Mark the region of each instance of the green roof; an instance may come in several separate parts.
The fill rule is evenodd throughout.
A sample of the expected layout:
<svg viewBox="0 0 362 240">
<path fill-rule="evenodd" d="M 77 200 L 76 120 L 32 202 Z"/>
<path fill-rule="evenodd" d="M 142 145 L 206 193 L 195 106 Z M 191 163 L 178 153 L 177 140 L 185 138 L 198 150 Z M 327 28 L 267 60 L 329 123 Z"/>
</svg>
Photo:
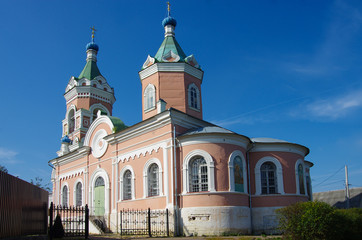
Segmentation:
<svg viewBox="0 0 362 240">
<path fill-rule="evenodd" d="M 178 61 L 185 61 L 183 60 L 187 57 L 176 40 L 175 37 L 170 36 L 166 36 L 160 47 L 155 56 L 155 59 L 159 62 L 163 62 L 162 58 L 165 55 L 171 50 L 174 54 L 176 54 L 180 56 L 180 60 Z"/>
<path fill-rule="evenodd" d="M 115 133 L 120 131 L 128 127 L 123 123 L 123 121 L 122 120 L 118 118 L 113 116 L 109 116 L 109 117 L 112 122 L 114 126 L 114 129 L 112 129 Z"/>
<path fill-rule="evenodd" d="M 93 60 L 88 60 L 83 70 L 80 74 L 78 78 L 78 79 L 85 78 L 91 80 L 92 80 L 96 77 L 101 75 L 101 74 L 97 66 L 96 62 L 92 61 Z"/>
</svg>

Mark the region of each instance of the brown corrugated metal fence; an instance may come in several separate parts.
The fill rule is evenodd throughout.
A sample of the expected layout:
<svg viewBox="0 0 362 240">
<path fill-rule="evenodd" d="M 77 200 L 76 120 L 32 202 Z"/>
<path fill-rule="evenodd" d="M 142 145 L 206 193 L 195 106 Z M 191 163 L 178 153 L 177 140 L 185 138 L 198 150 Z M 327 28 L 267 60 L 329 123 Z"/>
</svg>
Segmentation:
<svg viewBox="0 0 362 240">
<path fill-rule="evenodd" d="M 46 234 L 47 230 L 48 212 L 47 213 L 48 201 L 48 192 L 25 181 L 1 171 L 0 172 L 0 238 L 8 237 L 23 236 L 33 234 Z"/>
</svg>

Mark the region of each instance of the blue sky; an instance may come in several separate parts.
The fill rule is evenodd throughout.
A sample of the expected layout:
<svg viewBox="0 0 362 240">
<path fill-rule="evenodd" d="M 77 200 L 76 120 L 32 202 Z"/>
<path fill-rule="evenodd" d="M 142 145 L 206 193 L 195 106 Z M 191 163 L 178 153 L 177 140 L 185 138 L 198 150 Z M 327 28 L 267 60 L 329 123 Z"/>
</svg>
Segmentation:
<svg viewBox="0 0 362 240">
<path fill-rule="evenodd" d="M 311 151 L 306 159 L 316 164 L 311 170 L 314 192 L 344 188 L 344 165 L 348 164 L 351 187 L 362 187 L 362 1 L 278 1 L 246 1 L 186 0 L 171 2 L 171 15 L 177 19 L 176 38 L 187 55 L 194 54 L 205 73 L 202 88 L 204 119 L 249 137 L 271 137 L 306 145 Z M 66 85 L 71 76 L 78 76 L 85 64 L 85 46 L 91 39 L 90 25 L 97 28 L 95 40 L 100 47 L 98 65 L 102 74 L 114 88 L 117 101 L 114 105 L 114 115 L 121 118 L 128 126 L 141 121 L 141 86 L 138 73 L 148 54 L 154 57 L 163 39 L 164 31 L 160 23 L 167 13 L 165 1 L 114 1 L 73 1 L 67 0 L 47 1 L 3 1 L 0 10 L 0 67 L 1 73 L 0 164 L 6 166 L 10 173 L 28 181 L 38 176 L 49 182 L 51 169 L 46 163 L 55 156 L 60 147 L 61 123 L 65 116 L 65 101 L 63 96 Z"/>
</svg>

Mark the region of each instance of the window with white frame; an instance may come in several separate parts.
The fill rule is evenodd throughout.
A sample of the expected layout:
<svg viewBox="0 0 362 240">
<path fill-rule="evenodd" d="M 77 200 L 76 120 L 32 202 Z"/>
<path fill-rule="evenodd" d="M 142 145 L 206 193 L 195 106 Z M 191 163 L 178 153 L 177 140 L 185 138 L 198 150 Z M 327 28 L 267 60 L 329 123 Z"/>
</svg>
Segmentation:
<svg viewBox="0 0 362 240">
<path fill-rule="evenodd" d="M 276 168 L 274 164 L 270 162 L 267 162 L 263 164 L 260 169 L 261 175 L 261 182 L 262 194 L 274 194 L 278 192 L 277 189 L 277 181 Z"/>
<path fill-rule="evenodd" d="M 189 179 L 190 187 L 189 185 L 190 192 L 195 192 L 208 191 L 208 169 L 207 164 L 205 160 L 202 156 L 196 156 L 190 161 L 189 166 Z"/>
<path fill-rule="evenodd" d="M 152 163 L 148 169 L 148 174 L 147 178 L 148 182 L 148 196 L 158 196 L 159 194 L 159 168 L 157 164 L 156 163 Z"/>
<path fill-rule="evenodd" d="M 307 188 L 308 200 L 310 201 L 314 200 L 312 198 L 311 181 L 310 176 L 306 176 L 306 184 Z"/>
<path fill-rule="evenodd" d="M 189 85 L 188 90 L 188 99 L 189 107 L 193 109 L 199 110 L 200 108 L 200 95 L 198 87 L 193 83 Z"/>
<path fill-rule="evenodd" d="M 234 181 L 235 191 L 240 192 L 244 192 L 244 182 L 243 169 L 243 165 L 242 160 L 240 156 L 236 156 L 234 159 L 233 164 L 234 162 Z"/>
<path fill-rule="evenodd" d="M 283 171 L 282 166 L 278 159 L 274 157 L 270 156 L 265 156 L 257 161 L 254 169 L 255 173 L 255 195 L 268 194 L 273 194 L 272 191 L 276 194 L 284 194 L 283 177 Z M 264 163 L 268 163 L 265 166 Z M 273 181 L 274 178 L 274 183 Z"/>
<path fill-rule="evenodd" d="M 246 162 L 244 156 L 242 152 L 238 150 L 234 150 L 230 155 L 228 164 L 229 170 L 229 190 L 232 191 L 238 192 L 242 192 L 246 193 L 247 191 L 247 183 L 246 166 Z"/>
<path fill-rule="evenodd" d="M 132 174 L 130 170 L 126 170 L 123 176 L 123 200 L 127 200 L 132 199 Z"/>
<path fill-rule="evenodd" d="M 188 153 L 185 157 L 183 163 L 183 169 L 182 171 L 183 175 L 182 179 L 183 185 L 182 193 L 185 194 L 189 193 L 206 191 L 213 192 L 215 191 L 214 162 L 212 157 L 209 153 L 205 151 L 200 149 L 196 149 Z"/>
<path fill-rule="evenodd" d="M 156 158 L 152 158 L 147 161 L 144 166 L 143 171 L 143 197 L 146 198 L 146 197 L 161 196 L 163 195 L 162 180 L 162 166 L 160 161 Z"/>
<path fill-rule="evenodd" d="M 68 205 L 68 188 L 65 184 L 65 186 L 63 186 L 62 193 L 62 205 L 63 207 L 67 207 Z"/>
<path fill-rule="evenodd" d="M 150 84 L 145 88 L 144 93 L 144 111 L 146 111 L 155 108 L 155 90 L 155 86 L 151 84 Z"/>
<path fill-rule="evenodd" d="M 68 115 L 68 119 L 69 129 L 69 134 L 73 132 L 75 129 L 75 113 L 74 109 L 71 109 Z"/>
<path fill-rule="evenodd" d="M 298 164 L 298 172 L 299 188 L 299 193 L 301 194 L 305 194 L 304 176 L 304 171 L 303 166 L 302 164 Z"/>
<path fill-rule="evenodd" d="M 76 185 L 76 192 L 75 205 L 78 206 L 82 206 L 82 183 L 80 182 L 79 181 Z"/>
</svg>

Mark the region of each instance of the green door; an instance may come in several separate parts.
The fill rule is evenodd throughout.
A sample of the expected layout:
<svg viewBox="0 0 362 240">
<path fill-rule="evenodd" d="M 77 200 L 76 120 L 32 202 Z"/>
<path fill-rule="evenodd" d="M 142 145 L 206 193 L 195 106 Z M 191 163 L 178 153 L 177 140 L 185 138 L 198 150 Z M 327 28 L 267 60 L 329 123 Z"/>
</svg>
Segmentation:
<svg viewBox="0 0 362 240">
<path fill-rule="evenodd" d="M 104 205 L 105 199 L 105 190 L 104 181 L 102 177 L 98 177 L 95 183 L 94 194 L 94 212 L 95 216 L 103 216 L 105 211 Z"/>
</svg>

